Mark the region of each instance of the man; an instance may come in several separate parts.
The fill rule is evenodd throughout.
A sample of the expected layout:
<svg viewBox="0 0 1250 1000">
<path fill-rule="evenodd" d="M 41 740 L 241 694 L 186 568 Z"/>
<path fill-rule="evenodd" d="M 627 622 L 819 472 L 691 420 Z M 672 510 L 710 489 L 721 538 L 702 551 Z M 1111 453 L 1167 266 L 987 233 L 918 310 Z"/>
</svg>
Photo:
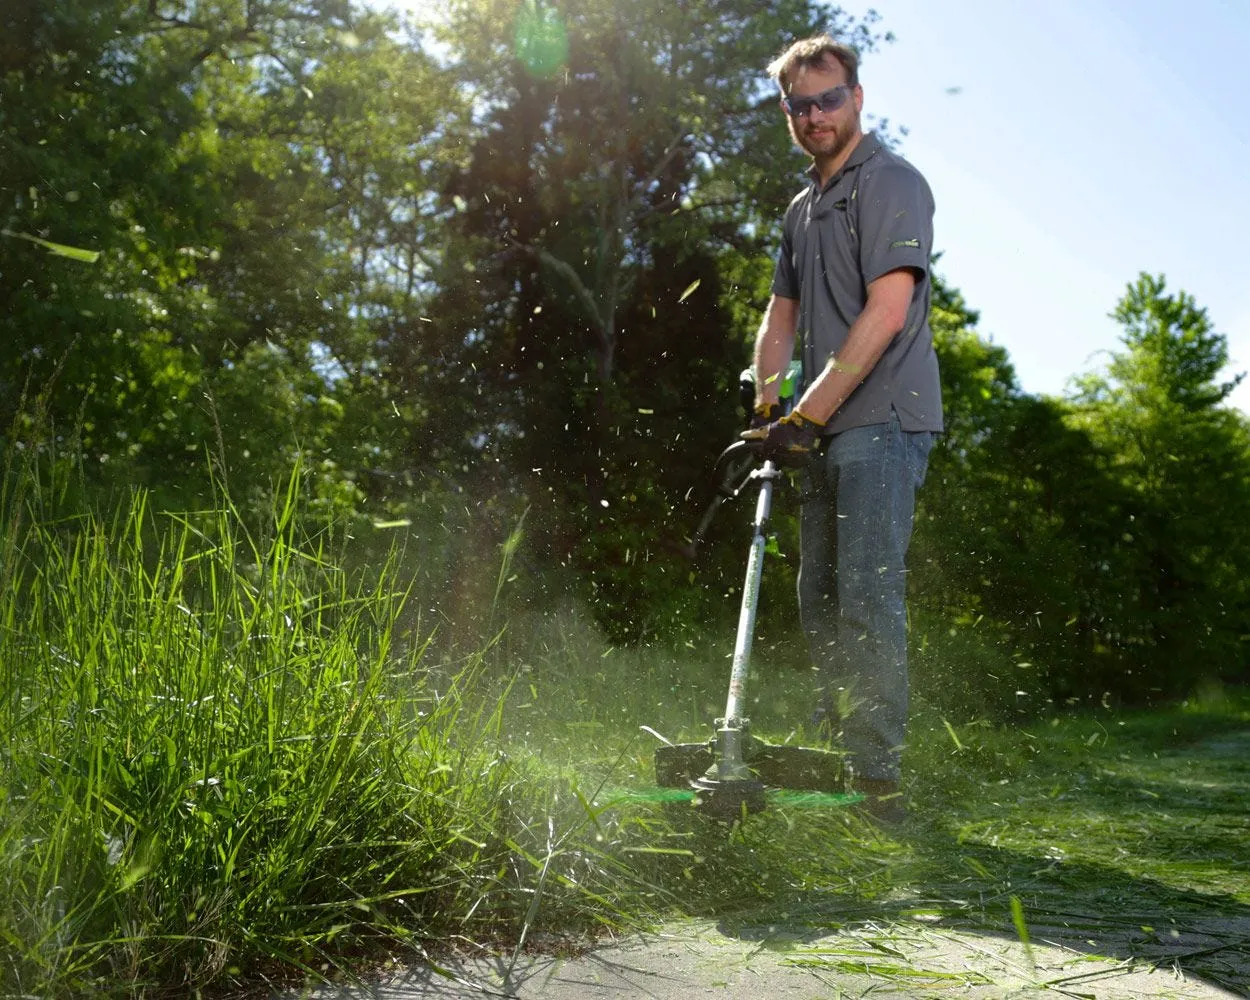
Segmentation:
<svg viewBox="0 0 1250 1000">
<path fill-rule="evenodd" d="M 782 465 L 801 469 L 799 613 L 823 689 L 816 718 L 840 734 L 848 756 L 852 787 L 866 794 L 869 813 L 891 822 L 905 817 L 898 786 L 908 704 L 904 559 L 912 530 L 915 494 L 924 478 L 934 434 L 943 430 L 938 369 L 929 323 L 933 198 L 920 172 L 861 129 L 862 96 L 856 51 L 822 36 L 797 42 L 770 65 L 794 142 L 813 158 L 808 187 L 788 207 L 769 305 L 755 344 L 756 420 L 744 436 L 760 441 L 765 455 Z M 792 413 L 778 420 L 778 377 L 792 358 L 797 340 L 804 373 L 804 391 Z"/>
</svg>

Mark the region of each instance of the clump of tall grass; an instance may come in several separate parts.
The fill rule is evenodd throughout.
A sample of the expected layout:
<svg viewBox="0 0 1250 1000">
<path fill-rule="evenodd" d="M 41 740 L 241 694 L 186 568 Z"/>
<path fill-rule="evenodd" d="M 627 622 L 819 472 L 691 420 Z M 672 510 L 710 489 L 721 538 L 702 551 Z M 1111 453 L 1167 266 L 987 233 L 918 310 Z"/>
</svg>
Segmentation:
<svg viewBox="0 0 1250 1000">
<path fill-rule="evenodd" d="M 469 708 L 474 662 L 452 677 L 425 664 L 421 640 L 398 633 L 406 594 L 393 562 L 353 581 L 331 559 L 329 536 L 303 537 L 297 473 L 258 534 L 224 501 L 215 510 L 177 515 L 154 512 L 140 493 L 112 519 L 85 516 L 42 523 L 30 513 L 37 489 L 27 480 L 0 508 L 0 994 L 50 996 L 194 991 L 281 970 L 325 971 L 344 959 L 466 935 L 482 938 L 534 924 L 536 900 L 556 909 L 551 920 L 574 927 L 615 917 L 590 887 L 598 861 L 556 830 L 546 788 L 492 747 L 499 710 Z"/>
</svg>

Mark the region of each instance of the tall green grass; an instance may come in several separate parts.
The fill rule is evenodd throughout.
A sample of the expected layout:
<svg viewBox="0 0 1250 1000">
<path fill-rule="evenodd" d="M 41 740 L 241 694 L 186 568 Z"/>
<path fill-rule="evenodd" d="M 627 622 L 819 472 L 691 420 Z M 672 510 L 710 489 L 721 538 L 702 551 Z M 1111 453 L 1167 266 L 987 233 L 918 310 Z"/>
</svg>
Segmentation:
<svg viewBox="0 0 1250 1000">
<path fill-rule="evenodd" d="M 595 887 L 607 859 L 577 840 L 589 820 L 572 795 L 553 812 L 560 787 L 498 751 L 499 706 L 466 697 L 484 660 L 480 654 L 452 675 L 424 661 L 424 638 L 398 632 L 408 594 L 393 560 L 354 580 L 337 567 L 329 534 L 305 538 L 296 474 L 261 531 L 250 531 L 227 501 L 196 514 L 158 514 L 140 494 L 111 520 L 88 515 L 41 521 L 36 490 L 26 478 L 5 496 L 0 565 L 0 994 L 50 996 L 178 994 L 298 971 L 323 974 L 347 962 L 463 937 L 513 939 L 543 922 L 576 929 L 622 916 Z"/>
</svg>

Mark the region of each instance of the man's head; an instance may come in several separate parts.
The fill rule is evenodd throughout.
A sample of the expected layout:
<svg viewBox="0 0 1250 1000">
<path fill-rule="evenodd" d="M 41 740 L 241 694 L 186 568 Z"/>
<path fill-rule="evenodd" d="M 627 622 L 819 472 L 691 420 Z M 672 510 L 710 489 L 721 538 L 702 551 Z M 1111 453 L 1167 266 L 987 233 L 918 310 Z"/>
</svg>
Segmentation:
<svg viewBox="0 0 1250 1000">
<path fill-rule="evenodd" d="M 791 135 L 799 146 L 819 161 L 836 160 L 853 148 L 862 134 L 860 122 L 863 94 L 858 81 L 858 56 L 854 49 L 836 42 L 830 36 L 822 35 L 795 42 L 768 66 L 768 71 L 780 88 L 782 106 L 787 115 Z"/>
</svg>

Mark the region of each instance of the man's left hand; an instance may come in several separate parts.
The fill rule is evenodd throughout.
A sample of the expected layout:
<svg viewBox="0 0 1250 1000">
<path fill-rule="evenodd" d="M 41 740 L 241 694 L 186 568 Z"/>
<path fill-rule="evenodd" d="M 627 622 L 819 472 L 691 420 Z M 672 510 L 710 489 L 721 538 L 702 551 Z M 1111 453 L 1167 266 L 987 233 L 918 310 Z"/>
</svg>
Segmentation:
<svg viewBox="0 0 1250 1000">
<path fill-rule="evenodd" d="M 780 466 L 790 468 L 800 468 L 806 464 L 814 453 L 819 442 L 822 426 L 797 410 L 780 419 L 760 427 L 744 431 L 741 435 L 741 439 L 760 443 L 760 454 L 764 459 L 773 461 Z"/>
</svg>

